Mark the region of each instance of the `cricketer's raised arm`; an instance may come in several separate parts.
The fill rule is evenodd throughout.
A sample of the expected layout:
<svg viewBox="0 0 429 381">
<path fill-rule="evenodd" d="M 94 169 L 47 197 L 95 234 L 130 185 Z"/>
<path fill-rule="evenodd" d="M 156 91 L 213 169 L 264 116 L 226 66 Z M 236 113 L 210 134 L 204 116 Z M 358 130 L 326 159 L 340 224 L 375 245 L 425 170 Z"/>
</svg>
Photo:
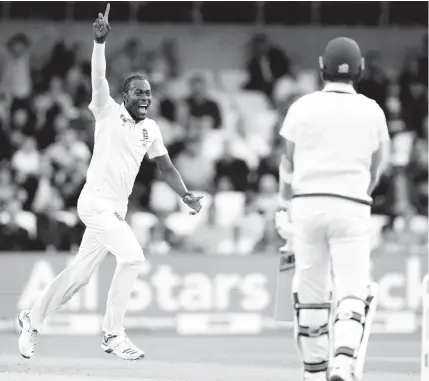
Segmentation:
<svg viewBox="0 0 429 381">
<path fill-rule="evenodd" d="M 101 115 L 109 101 L 110 95 L 109 86 L 106 77 L 105 41 L 111 29 L 108 19 L 110 8 L 110 4 L 108 4 L 104 15 L 104 17 L 100 12 L 96 20 L 93 24 L 94 42 L 93 51 L 91 61 L 91 72 L 92 98 L 89 107 L 96 118 Z"/>
<path fill-rule="evenodd" d="M 198 214 L 202 207 L 200 201 L 204 197 L 200 196 L 196 196 L 189 192 L 187 188 L 182 179 L 180 174 L 173 164 L 170 157 L 168 153 L 163 154 L 163 155 L 155 157 L 154 159 L 167 184 L 181 197 L 183 202 L 189 206 L 193 210 L 189 213 L 192 215 Z"/>
</svg>

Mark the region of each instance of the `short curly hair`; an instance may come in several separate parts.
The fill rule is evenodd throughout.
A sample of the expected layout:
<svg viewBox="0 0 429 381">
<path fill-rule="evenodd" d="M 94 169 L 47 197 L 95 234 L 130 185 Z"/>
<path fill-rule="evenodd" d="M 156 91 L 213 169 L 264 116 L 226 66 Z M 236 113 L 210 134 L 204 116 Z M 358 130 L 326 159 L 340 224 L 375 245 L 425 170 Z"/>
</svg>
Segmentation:
<svg viewBox="0 0 429 381">
<path fill-rule="evenodd" d="M 134 80 L 144 80 L 148 81 L 146 77 L 143 75 L 139 73 L 133 73 L 129 75 L 125 79 L 123 87 L 123 92 L 127 93 L 129 90 L 131 86 L 131 82 Z"/>
</svg>

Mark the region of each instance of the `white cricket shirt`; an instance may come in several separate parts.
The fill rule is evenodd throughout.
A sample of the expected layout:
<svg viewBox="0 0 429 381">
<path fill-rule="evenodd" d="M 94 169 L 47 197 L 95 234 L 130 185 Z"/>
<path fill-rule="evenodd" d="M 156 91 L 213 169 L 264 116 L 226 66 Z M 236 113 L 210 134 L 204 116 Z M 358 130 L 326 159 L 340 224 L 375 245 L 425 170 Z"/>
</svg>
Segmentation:
<svg viewBox="0 0 429 381">
<path fill-rule="evenodd" d="M 146 153 L 152 158 L 166 154 L 167 150 L 164 145 L 160 129 L 154 120 L 148 118 L 138 123 L 133 120 L 123 104 L 119 105 L 111 97 L 103 110 L 99 110 L 90 103 L 89 107 L 96 118 L 94 151 L 87 174 L 86 188 L 100 197 L 126 203 L 131 193 L 142 161 Z"/>
<path fill-rule="evenodd" d="M 95 127 L 94 152 L 88 169 L 86 182 L 84 189 L 101 198 L 120 204 L 126 205 L 131 192 L 142 161 L 146 153 L 152 158 L 163 155 L 167 153 L 158 125 L 152 119 L 146 119 L 137 123 L 133 120 L 123 104 L 119 104 L 111 97 L 106 75 L 105 43 L 94 43 L 91 65 L 92 100 L 89 106 L 96 120 Z"/>
<path fill-rule="evenodd" d="M 293 195 L 330 194 L 348 197 L 369 202 L 373 201 L 368 194 L 371 174 L 370 170 L 372 155 L 379 147 L 381 143 L 389 140 L 388 129 L 384 113 L 375 101 L 356 93 L 352 86 L 344 83 L 328 83 L 323 90 L 302 97 L 290 107 L 279 134 L 295 144 L 293 160 L 294 170 L 292 181 Z"/>
</svg>

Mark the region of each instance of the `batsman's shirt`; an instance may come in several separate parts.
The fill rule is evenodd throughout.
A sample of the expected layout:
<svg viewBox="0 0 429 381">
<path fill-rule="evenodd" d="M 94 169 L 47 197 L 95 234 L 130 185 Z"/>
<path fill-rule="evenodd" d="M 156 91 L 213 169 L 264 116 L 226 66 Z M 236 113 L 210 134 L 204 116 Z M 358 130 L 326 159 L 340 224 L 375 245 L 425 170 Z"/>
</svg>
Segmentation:
<svg viewBox="0 0 429 381">
<path fill-rule="evenodd" d="M 132 118 L 124 106 L 117 103 L 110 96 L 107 83 L 104 77 L 105 71 L 104 44 L 94 44 L 92 62 L 93 90 L 93 99 L 89 106 L 96 120 L 95 127 L 94 152 L 88 169 L 86 183 L 84 188 L 99 197 L 117 202 L 126 204 L 130 195 L 142 161 L 146 153 L 152 158 L 167 154 L 159 127 L 152 119 L 146 119 L 137 123 Z"/>
<path fill-rule="evenodd" d="M 323 90 L 302 97 L 291 106 L 279 134 L 295 144 L 293 163 L 292 189 L 294 196 L 320 194 L 343 196 L 370 203 L 372 200 L 368 193 L 371 175 L 370 170 L 372 156 L 382 143 L 389 140 L 388 129 L 384 113 L 375 101 L 356 93 L 351 85 L 340 83 L 328 83 Z"/>
</svg>

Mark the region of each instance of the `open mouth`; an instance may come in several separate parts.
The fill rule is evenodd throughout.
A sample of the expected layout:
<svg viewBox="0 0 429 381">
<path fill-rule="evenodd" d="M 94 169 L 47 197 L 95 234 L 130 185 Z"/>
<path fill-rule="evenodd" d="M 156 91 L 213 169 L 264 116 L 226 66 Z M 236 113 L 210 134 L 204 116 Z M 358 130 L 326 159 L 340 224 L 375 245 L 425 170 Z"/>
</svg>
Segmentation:
<svg viewBox="0 0 429 381">
<path fill-rule="evenodd" d="M 138 108 L 140 112 L 142 112 L 146 113 L 147 111 L 147 105 L 139 105 Z"/>
</svg>

